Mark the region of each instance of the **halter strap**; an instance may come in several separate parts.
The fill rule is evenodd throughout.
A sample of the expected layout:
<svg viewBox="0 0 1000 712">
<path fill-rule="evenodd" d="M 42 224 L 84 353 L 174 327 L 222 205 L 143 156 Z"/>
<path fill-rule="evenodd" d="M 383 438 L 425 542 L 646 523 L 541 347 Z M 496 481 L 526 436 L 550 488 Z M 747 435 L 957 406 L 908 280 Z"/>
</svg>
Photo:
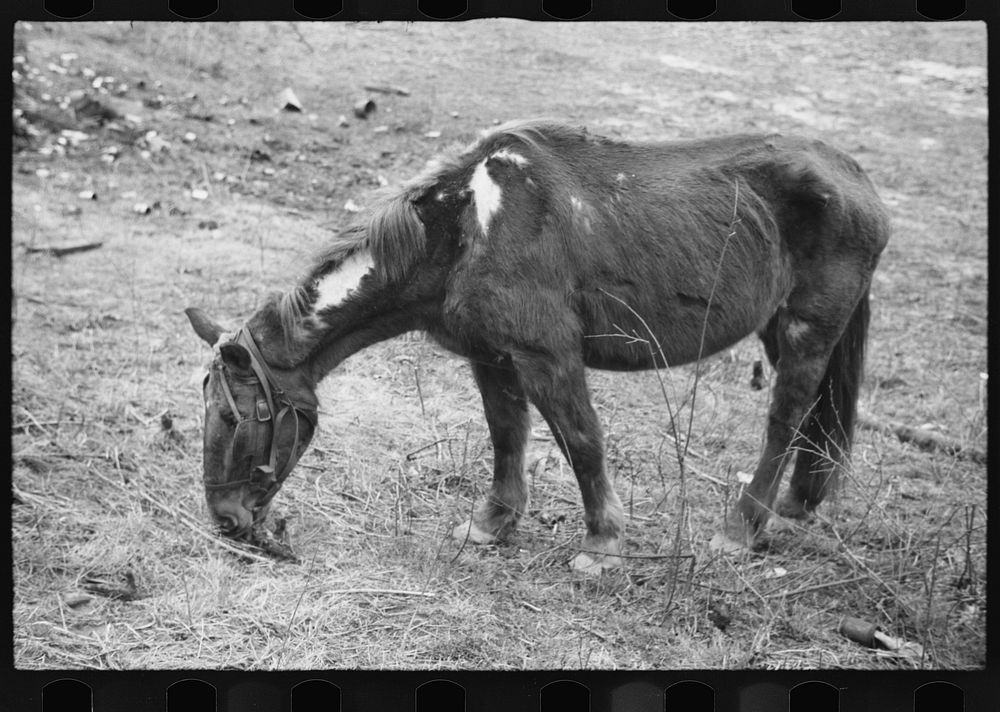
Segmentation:
<svg viewBox="0 0 1000 712">
<path fill-rule="evenodd" d="M 255 405 L 254 412 L 250 417 L 244 416 L 237 407 L 227 379 L 224 374 L 220 373 L 222 389 L 239 428 L 242 424 L 254 422 L 260 423 L 271 422 L 272 431 L 267 465 L 256 465 L 247 478 L 221 483 L 204 483 L 206 490 L 217 491 L 255 482 L 255 475 L 259 472 L 274 479 L 267 488 L 260 506 L 268 503 L 299 460 L 299 414 L 308 419 L 315 429 L 317 422 L 316 409 L 291 400 L 278 385 L 255 340 L 249 330 L 243 325 L 232 340 L 248 350 L 251 368 L 264 393 L 266 404 L 266 413 L 260 410 L 265 404 L 258 400 Z M 290 411 L 295 417 L 295 439 L 287 461 L 280 473 L 276 473 L 277 459 L 277 440 L 280 425 Z M 254 454 L 260 453 L 267 444 L 262 441 L 259 426 L 254 428 Z M 276 414 L 275 399 L 282 403 L 283 407 Z"/>
</svg>

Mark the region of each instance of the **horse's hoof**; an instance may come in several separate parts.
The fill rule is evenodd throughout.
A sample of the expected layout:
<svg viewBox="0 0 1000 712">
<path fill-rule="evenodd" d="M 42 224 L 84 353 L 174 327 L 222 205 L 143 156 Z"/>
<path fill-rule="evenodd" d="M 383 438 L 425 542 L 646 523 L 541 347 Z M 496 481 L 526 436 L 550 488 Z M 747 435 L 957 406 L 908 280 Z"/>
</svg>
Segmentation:
<svg viewBox="0 0 1000 712">
<path fill-rule="evenodd" d="M 780 517 L 787 519 L 803 520 L 809 518 L 811 514 L 805 507 L 803 503 L 785 496 L 777 504 L 775 511 Z"/>
<path fill-rule="evenodd" d="M 454 528 L 452 535 L 454 539 L 463 542 L 467 540 L 472 543 L 477 544 L 489 544 L 496 541 L 496 536 L 481 529 L 476 525 L 474 521 L 470 520 Z"/>
<path fill-rule="evenodd" d="M 570 563 L 570 568 L 575 571 L 582 573 L 586 575 L 599 576 L 604 570 L 608 570 L 620 567 L 621 563 L 620 557 L 608 554 L 592 554 L 585 552 L 580 552 Z"/>
<path fill-rule="evenodd" d="M 751 549 L 745 542 L 734 539 L 724 533 L 721 532 L 714 535 L 709 544 L 710 551 L 731 556 L 743 556 L 749 553 Z"/>
</svg>

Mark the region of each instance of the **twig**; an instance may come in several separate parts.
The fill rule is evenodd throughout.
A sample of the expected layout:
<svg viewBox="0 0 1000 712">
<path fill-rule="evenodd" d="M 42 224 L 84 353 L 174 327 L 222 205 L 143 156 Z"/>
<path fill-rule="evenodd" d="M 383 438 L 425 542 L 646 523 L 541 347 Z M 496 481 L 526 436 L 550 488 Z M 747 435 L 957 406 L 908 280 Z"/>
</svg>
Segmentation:
<svg viewBox="0 0 1000 712">
<path fill-rule="evenodd" d="M 433 598 L 438 595 L 432 592 L 414 591 L 391 589 L 365 588 L 355 588 L 353 589 L 327 590 L 325 593 L 330 594 L 379 594 L 396 595 L 419 596 Z"/>
<path fill-rule="evenodd" d="M 442 443 L 451 441 L 454 438 L 449 438 L 441 438 L 437 440 L 408 453 L 405 457 L 407 461 L 411 461 L 417 458 L 415 456 Z"/>
<path fill-rule="evenodd" d="M 82 243 L 59 246 L 50 245 L 46 246 L 26 246 L 25 249 L 27 253 L 46 253 L 54 256 L 59 257 L 79 252 L 87 251 L 99 248 L 103 246 L 103 242 L 93 242 L 89 243 Z"/>
<path fill-rule="evenodd" d="M 826 588 L 844 585 L 868 579 L 868 576 L 859 575 L 857 576 L 841 580 L 816 584 L 785 592 L 781 591 L 775 591 L 764 594 L 764 598 L 771 598 L 779 596 L 783 598 L 788 598 L 810 592 Z"/>
<path fill-rule="evenodd" d="M 383 85 L 365 85 L 363 89 L 378 93 L 389 94 L 406 97 L 410 96 L 410 91 L 403 88 Z"/>
<path fill-rule="evenodd" d="M 308 41 L 301 32 L 294 21 L 288 23 L 297 36 L 300 41 L 305 45 L 311 54 L 315 54 L 315 49 Z"/>
<path fill-rule="evenodd" d="M 866 429 L 897 437 L 901 442 L 910 443 L 925 451 L 940 451 L 962 459 L 967 459 L 979 464 L 986 464 L 986 452 L 977 448 L 965 446 L 955 440 L 936 433 L 892 422 L 880 422 L 869 416 L 859 414 L 858 421 L 859 426 Z"/>
<path fill-rule="evenodd" d="M 294 620 L 298 610 L 306 592 L 307 588 L 303 587 L 294 607 L 285 630 L 284 636 L 282 638 L 282 643 L 278 655 L 279 662 L 284 654 L 291 631 Z M 306 573 L 307 577 L 312 572 L 318 553 L 318 548 L 313 556 Z"/>
</svg>

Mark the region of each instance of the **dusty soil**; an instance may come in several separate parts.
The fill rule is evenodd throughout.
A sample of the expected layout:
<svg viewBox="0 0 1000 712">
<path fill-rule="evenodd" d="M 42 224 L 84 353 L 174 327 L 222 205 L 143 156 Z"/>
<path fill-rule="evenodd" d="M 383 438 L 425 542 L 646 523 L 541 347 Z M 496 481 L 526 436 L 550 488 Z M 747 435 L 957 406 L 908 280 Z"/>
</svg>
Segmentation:
<svg viewBox="0 0 1000 712">
<path fill-rule="evenodd" d="M 769 130 L 815 135 L 853 154 L 868 171 L 892 213 L 895 234 L 876 274 L 864 410 L 873 421 L 918 427 L 965 448 L 986 449 L 986 28 L 973 24 L 727 25 L 541 24 L 491 21 L 456 24 L 18 25 L 13 207 L 13 517 L 15 661 L 19 668 L 978 668 L 985 663 L 986 467 L 961 455 L 922 450 L 882 432 L 859 430 L 852 474 L 837 497 L 805 526 L 774 522 L 765 549 L 744 562 L 717 557 L 707 548 L 760 448 L 768 392 L 749 388 L 751 365 L 764 354 L 751 340 L 702 364 L 685 471 L 678 469 L 656 374 L 591 374 L 592 393 L 606 431 L 609 466 L 628 513 L 627 565 L 597 580 L 580 580 L 565 566 L 583 533 L 576 483 L 539 420 L 530 460 L 533 505 L 518 534 L 504 545 L 462 548 L 447 535 L 488 488 L 491 452 L 478 397 L 465 364 L 415 334 L 378 345 L 350 360 L 322 385 L 321 428 L 312 448 L 277 498 L 274 517 L 286 517 L 301 564 L 273 561 L 224 542 L 211 530 L 200 484 L 201 374 L 209 356 L 182 316 L 185 306 L 199 305 L 231 325 L 247 317 L 268 291 L 291 288 L 312 253 L 383 185 L 399 185 L 436 154 L 468 143 L 496 122 L 535 116 L 556 116 L 616 137 L 647 140 Z M 867 649 L 837 633 L 843 616 L 863 617 L 913 645 L 894 655 Z M 666 375 L 672 404 L 689 403 L 694 366 Z M 100 248 L 57 257 L 30 248 L 94 242 Z M 304 111 L 279 111 L 279 94 L 293 87 Z M 362 121 L 351 107 L 370 96 L 378 106 Z M 369 92 L 364 85 L 406 88 L 408 95 Z"/>
</svg>

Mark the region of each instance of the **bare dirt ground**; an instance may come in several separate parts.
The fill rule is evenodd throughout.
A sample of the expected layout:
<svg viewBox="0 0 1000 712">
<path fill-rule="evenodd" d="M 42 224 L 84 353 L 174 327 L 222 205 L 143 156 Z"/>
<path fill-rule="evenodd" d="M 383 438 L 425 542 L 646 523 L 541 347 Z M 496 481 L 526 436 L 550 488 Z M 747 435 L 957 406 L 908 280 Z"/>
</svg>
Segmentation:
<svg viewBox="0 0 1000 712">
<path fill-rule="evenodd" d="M 301 564 L 266 559 L 219 540 L 208 521 L 200 482 L 201 376 L 209 354 L 188 326 L 182 309 L 195 304 L 233 325 L 249 315 L 267 292 L 291 288 L 312 253 L 382 186 L 402 183 L 439 152 L 465 145 L 497 121 L 538 116 L 560 117 L 612 136 L 653 140 L 763 130 L 815 135 L 853 154 L 868 171 L 891 210 L 895 232 L 873 284 L 873 319 L 862 409 L 875 422 L 904 424 L 966 448 L 986 449 L 986 28 L 973 24 L 710 25 L 558 24 L 491 21 L 456 24 L 18 25 L 13 202 L 13 527 L 15 662 L 19 668 L 500 668 L 950 668 L 978 668 L 985 664 L 986 466 L 963 454 L 924 450 L 877 430 L 859 430 L 852 474 L 836 498 L 805 526 L 773 522 L 765 549 L 743 562 L 717 557 L 708 548 L 760 447 L 768 395 L 748 387 L 752 363 L 764 354 L 751 340 L 702 364 L 684 475 L 679 472 L 656 374 L 590 374 L 593 396 L 606 431 L 609 466 L 628 514 L 627 566 L 597 580 L 580 580 L 565 566 L 582 535 L 582 509 L 575 481 L 539 420 L 530 458 L 532 506 L 515 538 L 499 546 L 461 547 L 447 535 L 488 488 L 491 452 L 478 396 L 464 362 L 414 335 L 381 344 L 351 359 L 322 385 L 321 432 L 276 501 L 274 517 L 286 517 Z M 843 616 L 862 617 L 912 645 L 894 653 L 866 648 L 836 632 Z M 694 366 L 667 374 L 672 403 L 689 402 Z M 30 248 L 93 242 L 101 248 L 57 257 Z M 279 93 L 292 86 L 304 111 L 279 111 Z M 350 108 L 370 95 L 377 112 L 360 121 Z M 403 87 L 409 95 L 372 93 L 364 85 Z"/>
</svg>

